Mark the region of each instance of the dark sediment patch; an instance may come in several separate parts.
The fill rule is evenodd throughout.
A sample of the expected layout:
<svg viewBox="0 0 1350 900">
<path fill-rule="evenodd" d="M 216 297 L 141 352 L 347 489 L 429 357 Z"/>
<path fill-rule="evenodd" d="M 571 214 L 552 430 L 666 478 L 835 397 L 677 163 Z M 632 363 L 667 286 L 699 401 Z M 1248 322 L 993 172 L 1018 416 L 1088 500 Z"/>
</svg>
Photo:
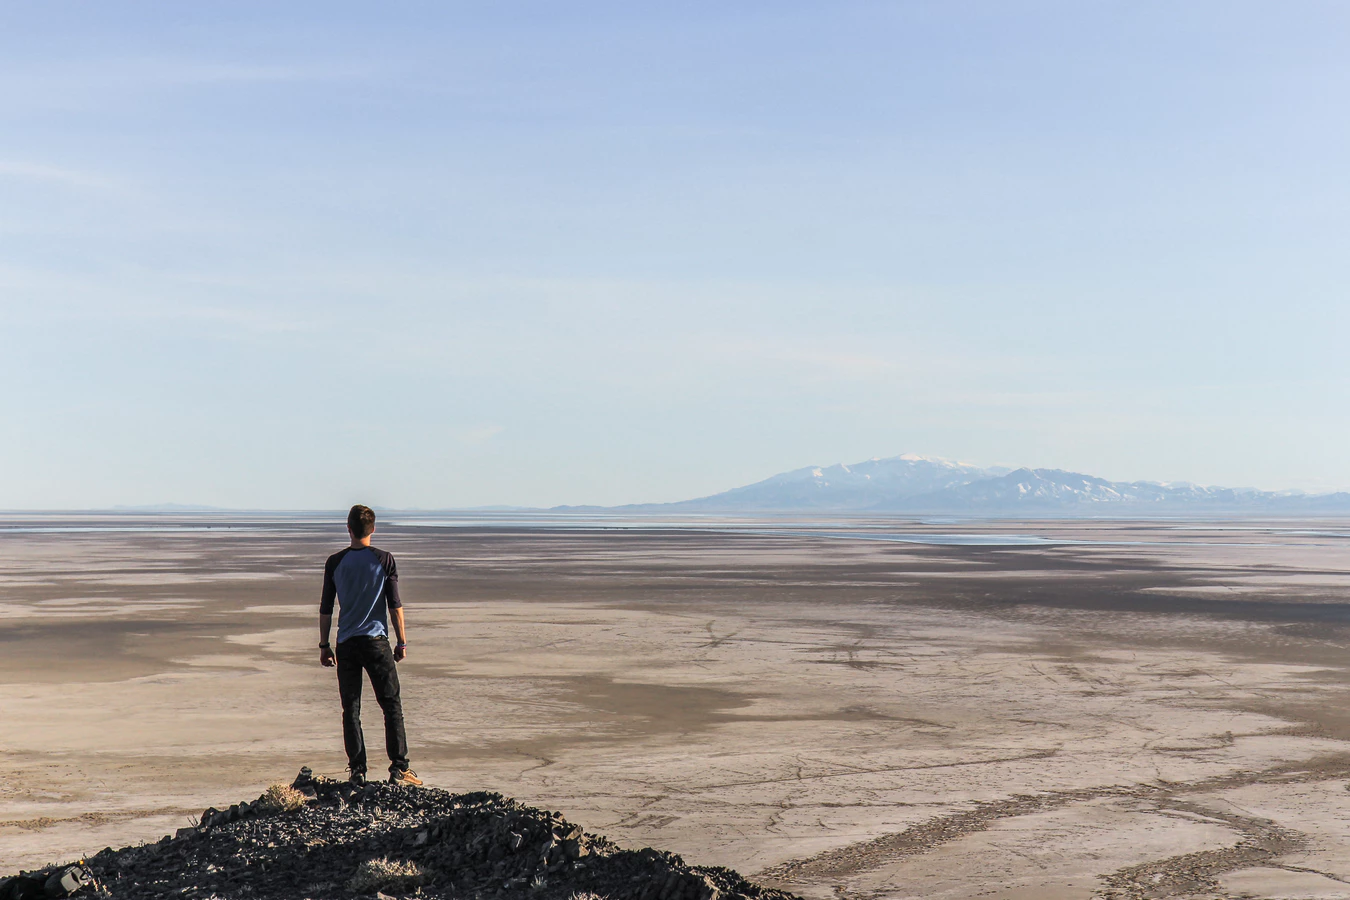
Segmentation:
<svg viewBox="0 0 1350 900">
<path fill-rule="evenodd" d="M 95 882 L 76 894 L 130 900 L 175 897 L 208 900 L 317 900 L 381 895 L 388 897 L 566 900 L 578 895 L 594 895 L 605 900 L 792 900 L 792 895 L 751 883 L 729 869 L 688 865 L 677 855 L 652 849 L 626 850 L 567 821 L 561 814 L 528 807 L 494 793 L 453 794 L 442 790 L 375 783 L 360 786 L 314 776 L 305 768 L 288 792 L 274 789 L 257 801 L 204 812 L 200 824 L 154 843 L 102 852 L 84 861 Z M 44 882 L 56 869 L 24 874 L 29 884 Z M 0 883 L 0 897 L 21 882 Z"/>
</svg>

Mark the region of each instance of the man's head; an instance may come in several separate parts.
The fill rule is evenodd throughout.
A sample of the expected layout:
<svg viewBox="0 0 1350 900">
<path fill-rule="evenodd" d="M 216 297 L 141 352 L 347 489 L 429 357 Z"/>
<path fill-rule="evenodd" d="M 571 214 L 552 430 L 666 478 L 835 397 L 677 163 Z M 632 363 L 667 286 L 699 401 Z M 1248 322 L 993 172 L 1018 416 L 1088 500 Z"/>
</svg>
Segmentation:
<svg viewBox="0 0 1350 900">
<path fill-rule="evenodd" d="M 358 540 L 368 537 L 375 531 L 375 512 L 367 506 L 357 504 L 350 509 L 347 519 L 347 526 L 352 538 Z"/>
</svg>

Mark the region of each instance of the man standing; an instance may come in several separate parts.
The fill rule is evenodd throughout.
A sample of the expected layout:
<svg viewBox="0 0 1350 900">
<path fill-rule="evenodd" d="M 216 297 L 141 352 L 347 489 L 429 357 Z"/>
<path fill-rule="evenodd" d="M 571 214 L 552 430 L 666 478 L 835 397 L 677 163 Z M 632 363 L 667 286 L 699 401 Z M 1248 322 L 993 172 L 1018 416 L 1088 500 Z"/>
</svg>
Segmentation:
<svg viewBox="0 0 1350 900">
<path fill-rule="evenodd" d="M 423 783 L 409 767 L 396 663 L 407 657 L 407 640 L 394 556 L 371 546 L 371 537 L 375 529 L 375 514 L 369 507 L 353 505 L 346 522 L 352 545 L 328 558 L 325 568 L 319 620 L 321 665 L 336 668 L 343 713 L 344 740 L 352 783 L 366 783 L 366 750 L 360 722 L 360 706 L 363 672 L 369 676 L 375 696 L 384 714 L 386 747 L 390 762 L 390 783 L 418 786 Z M 335 598 L 340 605 L 336 658 L 329 640 Z M 391 617 L 398 644 L 390 650 L 386 617 Z"/>
</svg>

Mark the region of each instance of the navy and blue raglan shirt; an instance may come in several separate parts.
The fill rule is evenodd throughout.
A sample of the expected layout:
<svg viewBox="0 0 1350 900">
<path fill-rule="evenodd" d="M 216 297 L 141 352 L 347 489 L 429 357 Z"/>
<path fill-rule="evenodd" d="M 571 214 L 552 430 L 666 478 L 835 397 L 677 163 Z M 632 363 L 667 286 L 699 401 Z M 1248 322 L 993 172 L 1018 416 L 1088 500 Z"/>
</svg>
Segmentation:
<svg viewBox="0 0 1350 900">
<path fill-rule="evenodd" d="M 359 636 L 387 636 L 387 610 L 401 608 L 396 565 L 392 554 L 372 547 L 349 547 L 329 557 L 326 561 L 320 610 L 321 615 L 332 615 L 335 598 L 340 602 L 337 643 Z"/>
</svg>

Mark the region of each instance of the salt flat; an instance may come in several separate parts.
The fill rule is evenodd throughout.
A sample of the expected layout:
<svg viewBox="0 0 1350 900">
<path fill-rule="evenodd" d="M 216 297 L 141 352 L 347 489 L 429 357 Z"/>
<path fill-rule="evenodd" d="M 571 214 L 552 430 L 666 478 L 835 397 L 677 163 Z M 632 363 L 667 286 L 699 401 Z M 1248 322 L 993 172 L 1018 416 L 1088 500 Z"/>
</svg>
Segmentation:
<svg viewBox="0 0 1350 900">
<path fill-rule="evenodd" d="M 805 895 L 879 898 L 1350 897 L 1350 528 L 1343 522 L 1110 522 L 674 521 L 410 518 L 382 523 L 374 543 L 397 554 L 413 649 L 401 668 L 413 765 L 432 784 L 453 790 L 490 789 L 554 810 L 624 843 L 672 849 L 699 863 L 725 864 Z M 315 618 L 322 559 L 345 542 L 340 520 L 215 515 L 207 518 L 41 517 L 0 521 L 0 872 L 160 836 L 205 807 L 252 796 L 307 763 L 334 776 L 344 769 L 334 673 L 317 666 Z M 367 736 L 379 735 L 378 709 L 367 703 Z"/>
</svg>

